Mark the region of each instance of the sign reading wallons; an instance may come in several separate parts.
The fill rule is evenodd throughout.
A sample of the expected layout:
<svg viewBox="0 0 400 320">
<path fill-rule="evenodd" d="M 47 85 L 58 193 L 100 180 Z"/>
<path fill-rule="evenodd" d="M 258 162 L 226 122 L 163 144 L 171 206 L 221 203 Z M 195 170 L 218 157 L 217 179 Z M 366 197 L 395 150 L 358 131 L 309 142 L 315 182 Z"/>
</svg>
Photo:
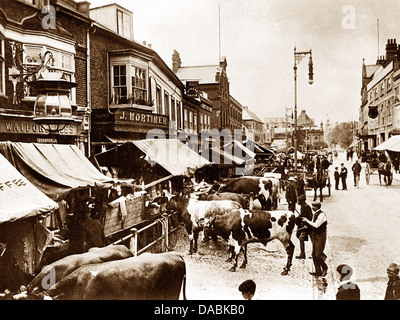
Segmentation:
<svg viewBox="0 0 400 320">
<path fill-rule="evenodd" d="M 49 134 L 46 130 L 38 124 L 31 121 L 7 120 L 0 120 L 0 133 L 4 133 L 35 134 Z M 63 130 L 59 132 L 60 135 L 64 135 L 73 136 L 78 134 L 78 130 L 77 125 L 71 124 L 66 126 Z"/>
</svg>

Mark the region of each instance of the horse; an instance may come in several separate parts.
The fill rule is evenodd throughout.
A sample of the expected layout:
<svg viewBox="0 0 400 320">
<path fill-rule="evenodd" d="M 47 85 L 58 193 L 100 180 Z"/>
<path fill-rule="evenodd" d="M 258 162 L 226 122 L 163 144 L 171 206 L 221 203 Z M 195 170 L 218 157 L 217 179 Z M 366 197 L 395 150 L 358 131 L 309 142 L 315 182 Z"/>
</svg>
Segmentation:
<svg viewBox="0 0 400 320">
<path fill-rule="evenodd" d="M 379 181 L 381 186 L 382 186 L 381 175 L 385 176 L 384 177 L 385 186 L 390 186 L 392 183 L 392 165 L 390 160 L 389 160 L 385 162 L 380 162 L 378 165 Z"/>
<path fill-rule="evenodd" d="M 312 178 L 307 178 L 307 182 L 308 186 L 314 189 L 314 197 L 313 201 L 316 201 L 317 197 L 317 189 L 321 190 L 320 191 L 320 201 L 323 202 L 323 194 L 322 190 L 326 185 L 327 176 L 327 172 L 321 165 L 317 167 L 317 172 L 313 174 Z"/>
</svg>

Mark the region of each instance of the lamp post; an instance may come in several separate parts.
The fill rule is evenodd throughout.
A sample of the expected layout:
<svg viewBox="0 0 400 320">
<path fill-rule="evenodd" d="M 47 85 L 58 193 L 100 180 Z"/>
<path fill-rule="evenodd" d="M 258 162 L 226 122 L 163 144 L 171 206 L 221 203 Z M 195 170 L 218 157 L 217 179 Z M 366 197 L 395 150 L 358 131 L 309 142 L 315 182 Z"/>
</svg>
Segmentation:
<svg viewBox="0 0 400 320">
<path fill-rule="evenodd" d="M 295 169 L 293 170 L 297 171 L 298 166 L 297 165 L 297 145 L 298 141 L 297 136 L 297 66 L 303 58 L 309 54 L 310 55 L 309 60 L 309 79 L 308 81 L 310 85 L 314 83 L 313 76 L 313 71 L 312 52 L 310 48 L 310 51 L 301 52 L 297 52 L 296 49 L 296 45 L 294 48 L 294 68 L 293 66 L 294 72 L 294 163 Z"/>
</svg>

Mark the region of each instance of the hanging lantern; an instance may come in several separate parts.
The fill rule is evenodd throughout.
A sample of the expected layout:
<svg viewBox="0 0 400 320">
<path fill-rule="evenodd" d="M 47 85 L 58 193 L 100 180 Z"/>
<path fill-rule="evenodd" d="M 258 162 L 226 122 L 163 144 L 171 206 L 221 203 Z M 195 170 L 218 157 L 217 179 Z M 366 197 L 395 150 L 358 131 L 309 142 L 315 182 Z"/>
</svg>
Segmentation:
<svg viewBox="0 0 400 320">
<path fill-rule="evenodd" d="M 62 131 L 66 126 L 75 121 L 72 117 L 72 108 L 69 96 L 71 88 L 76 87 L 76 83 L 65 80 L 62 73 L 49 73 L 43 72 L 38 80 L 28 83 L 38 91 L 34 108 L 34 116 L 33 121 L 37 123 L 50 133 L 56 133 Z"/>
</svg>

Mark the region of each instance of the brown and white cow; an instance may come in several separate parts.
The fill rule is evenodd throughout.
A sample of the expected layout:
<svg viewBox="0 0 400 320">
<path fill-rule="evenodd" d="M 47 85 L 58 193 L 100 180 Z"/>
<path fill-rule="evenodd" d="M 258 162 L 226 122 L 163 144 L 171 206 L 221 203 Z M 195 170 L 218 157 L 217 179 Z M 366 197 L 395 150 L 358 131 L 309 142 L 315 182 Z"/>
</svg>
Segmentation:
<svg viewBox="0 0 400 320">
<path fill-rule="evenodd" d="M 197 250 L 198 235 L 203 228 L 203 224 L 206 219 L 209 220 L 218 215 L 232 210 L 241 208 L 241 206 L 238 202 L 229 200 L 218 200 L 204 201 L 193 199 L 186 195 L 181 197 L 177 196 L 172 198 L 167 205 L 167 209 L 178 211 L 178 215 L 184 224 L 189 237 L 190 245 L 189 254 L 195 253 Z"/>
<path fill-rule="evenodd" d="M 218 193 L 227 192 L 231 192 L 241 194 L 248 194 L 253 193 L 255 198 L 259 199 L 261 203 L 263 210 L 267 210 L 276 209 L 278 204 L 279 192 L 279 179 L 250 176 L 246 176 L 244 177 L 240 177 L 227 180 L 221 184 L 218 190 Z"/>
<path fill-rule="evenodd" d="M 238 202 L 242 207 L 243 208 L 248 208 L 249 201 L 246 198 L 239 194 L 231 192 L 225 192 L 221 193 L 213 194 L 201 193 L 198 197 L 199 200 L 207 201 L 216 200 L 229 200 Z"/>
<path fill-rule="evenodd" d="M 282 243 L 287 253 L 287 262 L 281 275 L 287 275 L 292 263 L 294 249 L 294 245 L 291 241 L 291 235 L 295 225 L 296 215 L 291 211 L 273 211 L 255 210 L 237 209 L 215 217 L 211 220 L 205 222 L 205 228 L 210 227 L 212 233 L 220 236 L 227 240 L 230 248 L 230 255 L 227 261 L 234 259 L 234 264 L 229 271 L 235 271 L 237 266 L 239 254 L 243 251 L 244 259 L 243 263 L 240 268 L 245 268 L 247 263 L 247 244 L 254 242 L 260 242 L 265 245 L 272 240 L 277 239 Z"/>
<path fill-rule="evenodd" d="M 110 246 L 99 248 L 92 248 L 86 253 L 70 255 L 56 261 L 42 269 L 30 283 L 27 287 L 28 295 L 34 291 L 44 291 L 49 288 L 44 288 L 43 286 L 53 285 L 58 282 L 63 278 L 82 266 L 90 264 L 95 264 L 109 261 L 125 259 L 133 256 L 133 254 L 125 245 L 108 245 Z"/>
<path fill-rule="evenodd" d="M 178 300 L 182 289 L 183 300 L 186 300 L 186 267 L 185 262 L 181 255 L 172 252 L 156 254 L 146 253 L 139 256 L 96 264 L 86 265 L 81 267 L 61 280 L 47 291 L 50 297 L 62 300 Z"/>
</svg>

